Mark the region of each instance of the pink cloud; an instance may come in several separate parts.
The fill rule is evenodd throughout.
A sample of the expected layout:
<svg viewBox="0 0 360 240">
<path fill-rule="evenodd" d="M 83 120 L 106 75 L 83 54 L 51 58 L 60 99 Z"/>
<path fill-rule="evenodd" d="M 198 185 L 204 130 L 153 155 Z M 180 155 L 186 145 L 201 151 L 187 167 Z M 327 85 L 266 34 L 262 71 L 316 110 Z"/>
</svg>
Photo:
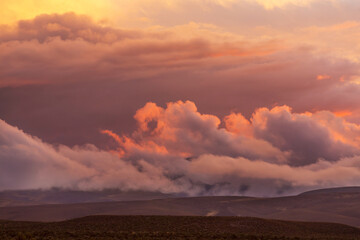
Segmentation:
<svg viewBox="0 0 360 240">
<path fill-rule="evenodd" d="M 160 191 L 166 193 L 184 193 L 190 195 L 243 195 L 269 196 L 295 193 L 309 189 L 324 187 L 357 185 L 360 180 L 359 141 L 359 126 L 329 112 L 324 111 L 313 113 L 293 113 L 289 107 L 261 108 L 255 111 L 251 119 L 247 120 L 240 114 L 233 113 L 225 118 L 226 128 L 222 127 L 220 119 L 213 115 L 199 113 L 194 103 L 178 101 L 169 103 L 163 108 L 149 102 L 134 115 L 139 128 L 129 136 L 116 134 L 108 130 L 102 132 L 114 138 L 118 144 L 118 150 L 114 151 L 101 150 L 90 144 L 71 148 L 63 145 L 53 146 L 27 134 L 3 121 L 0 122 L 0 162 L 2 167 L 0 171 L 1 184 L 0 189 L 24 189 L 58 187 L 80 189 L 118 188 L 124 190 Z M 249 134 L 250 128 L 254 134 Z"/>
</svg>

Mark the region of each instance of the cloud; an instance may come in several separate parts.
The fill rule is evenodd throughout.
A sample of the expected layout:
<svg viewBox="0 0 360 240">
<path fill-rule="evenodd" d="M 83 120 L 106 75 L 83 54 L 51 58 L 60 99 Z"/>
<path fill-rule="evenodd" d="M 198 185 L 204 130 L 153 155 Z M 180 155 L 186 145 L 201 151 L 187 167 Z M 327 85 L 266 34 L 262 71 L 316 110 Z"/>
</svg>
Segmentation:
<svg viewBox="0 0 360 240">
<path fill-rule="evenodd" d="M 276 8 L 284 8 L 289 6 L 307 6 L 319 0 L 248 0 L 251 2 L 256 2 L 266 8 L 270 10 Z M 331 1 L 332 0 L 328 1 L 331 2 Z"/>
<path fill-rule="evenodd" d="M 189 158 L 205 154 L 223 155 L 236 157 L 241 156 L 252 159 L 260 158 L 270 161 L 283 161 L 285 157 L 280 151 L 267 142 L 262 140 L 233 134 L 227 131 L 223 128 L 219 128 L 220 123 L 220 119 L 214 115 L 200 114 L 193 102 L 189 101 L 184 102 L 180 101 L 168 104 L 165 110 L 153 103 L 148 103 L 142 108 L 137 111 L 134 117 L 140 129 L 133 134 L 133 136 L 139 146 L 148 146 L 152 145 L 157 146 L 158 152 L 184 156 Z M 127 146 L 125 141 L 124 147 L 126 150 Z"/>
<path fill-rule="evenodd" d="M 185 102 L 168 103 L 165 109 L 160 107 L 153 103 L 148 103 L 142 108 L 137 111 L 134 117 L 137 121 L 139 128 L 131 137 L 122 139 L 115 134 L 115 138 L 126 154 L 131 146 L 146 151 L 150 150 L 165 155 L 170 154 L 191 157 L 207 154 L 235 157 L 242 157 L 254 160 L 259 159 L 270 162 L 283 163 L 293 166 L 302 166 L 315 163 L 322 158 L 328 161 L 336 161 L 345 157 L 352 157 L 359 154 L 359 126 L 355 124 L 346 122 L 343 118 L 335 116 L 333 113 L 325 111 L 314 113 L 293 113 L 288 106 L 281 106 L 270 109 L 260 108 L 255 111 L 249 121 L 240 114 L 232 113 L 224 118 L 225 128 L 220 127 L 221 120 L 213 115 L 200 114 L 194 103 L 189 101 Z"/>
<path fill-rule="evenodd" d="M 131 30 L 114 27 L 94 21 L 89 17 L 73 13 L 59 14 L 41 15 L 30 20 L 19 21 L 14 27 L 2 27 L 0 33 L 0 103 L 0 114 L 7 122 L 20 127 L 32 135 L 42 137 L 42 141 L 4 123 L 1 128 L 13 130 L 4 131 L 1 151 L 4 169 L 1 173 L 3 184 L 0 188 L 42 188 L 57 186 L 82 189 L 112 187 L 193 194 L 250 193 L 255 195 L 284 193 L 307 188 L 353 184 L 358 179 L 354 175 L 359 152 L 359 122 L 358 104 L 360 100 L 359 67 L 352 57 L 341 58 L 343 50 L 348 53 L 348 48 L 341 47 L 342 51 L 325 51 L 338 48 L 331 44 L 322 50 L 318 42 L 330 33 L 339 38 L 337 27 L 349 34 L 357 27 L 356 23 L 320 28 L 303 29 L 304 35 L 298 34 L 260 35 L 230 33 L 215 25 L 195 22 L 184 25 Z M 271 168 L 282 177 L 247 175 L 241 164 L 248 167 Z M 194 174 L 197 164 L 204 163 L 206 159 L 213 159 L 208 174 L 201 178 Z M 308 182 L 282 174 L 285 168 L 310 176 L 313 180 Z M 238 171 L 237 175 L 225 169 L 217 176 L 212 167 L 223 162 L 229 168 L 234 165 Z M 349 179 L 335 177 L 331 182 L 329 172 L 344 171 L 349 170 Z M 99 129 L 110 129 L 104 132 L 115 138 L 110 152 L 106 136 L 99 136 Z M 317 31 L 323 33 L 323 38 L 306 38 Z M 134 113 L 137 128 L 132 132 L 135 125 L 130 118 Z M 191 99 L 192 101 L 176 102 L 177 99 Z M 259 189 L 255 186 L 266 186 L 269 190 Z M 94 143 L 97 147 L 83 144 L 87 142 Z M 355 40 L 348 38 L 347 45 Z M 50 145 L 44 142 L 65 144 Z M 206 178 L 215 178 L 214 183 Z M 83 147 L 69 147 L 78 144 Z M 321 179 L 314 178 L 318 173 Z"/>
<path fill-rule="evenodd" d="M 166 193 L 179 193 L 191 195 L 240 195 L 271 196 L 295 193 L 313 188 L 358 185 L 360 180 L 360 159 L 359 146 L 360 126 L 346 121 L 330 112 L 324 111 L 313 113 L 292 113 L 288 106 L 257 109 L 249 121 L 239 113 L 232 113 L 224 118 L 225 128 L 219 118 L 213 115 L 199 113 L 194 103 L 189 101 L 183 102 L 169 102 L 165 109 L 150 102 L 136 112 L 134 117 L 139 128 L 130 135 L 119 135 L 109 130 L 101 131 L 113 138 L 118 145 L 117 149 L 109 150 L 101 150 L 90 144 L 70 148 L 63 145 L 54 146 L 26 133 L 0 120 L 0 189 L 26 189 L 58 187 L 74 189 L 92 189 L 115 188 L 126 190 L 160 191 Z"/>
<path fill-rule="evenodd" d="M 189 99 L 197 103 L 201 111 L 207 112 L 222 118 L 231 111 L 240 112 L 248 119 L 255 109 L 263 106 L 288 105 L 293 107 L 296 112 L 327 110 L 336 112 L 346 111 L 354 113 L 345 117 L 355 122 L 359 121 L 356 113 L 360 96 L 360 86 L 356 81 L 360 68 L 356 62 L 319 53 L 316 47 L 293 47 L 278 39 L 255 39 L 225 32 L 218 28 L 204 24 L 193 23 L 172 28 L 160 27 L 155 29 L 139 30 L 125 30 L 98 23 L 85 16 L 68 13 L 62 14 L 41 15 L 31 20 L 20 21 L 14 30 L 0 31 L 0 114 L 3 119 L 48 142 L 69 145 L 83 144 L 90 141 L 100 148 L 104 147 L 104 140 L 99 136 L 98 129 L 109 129 L 130 133 L 134 127 L 131 117 L 144 102 L 151 101 L 161 105 L 180 99 Z M 321 81 L 317 80 L 318 75 L 327 75 L 332 77 Z"/>
<path fill-rule="evenodd" d="M 91 173 L 90 169 L 63 156 L 58 153 L 55 148 L 47 144 L 36 138 L 26 134 L 20 130 L 7 124 L 1 120 L 0 123 L 1 132 L 0 137 L 0 161 L 1 165 L 0 184 L 0 189 L 27 188 L 35 186 L 40 187 L 50 187 L 55 184 L 59 184 L 68 187 L 72 187 L 72 183 L 79 179 L 88 177 Z"/>
<path fill-rule="evenodd" d="M 295 114 L 291 113 L 291 109 L 286 106 L 281 107 L 276 107 L 270 110 L 265 108 L 258 109 L 252 117 L 252 121 L 254 128 L 255 135 L 270 142 L 275 146 L 283 151 L 291 151 L 291 156 L 290 161 L 292 165 L 305 165 L 314 163 L 320 159 L 325 159 L 329 161 L 335 161 L 343 157 L 349 157 L 359 153 L 359 149 L 348 144 L 347 140 L 342 141 L 342 138 L 338 138 L 333 134 L 328 121 L 335 120 L 335 116 L 331 115 L 322 122 L 313 118 L 312 114 Z"/>
<path fill-rule="evenodd" d="M 102 25 L 94 22 L 89 16 L 84 15 L 80 15 L 70 12 L 70 13 L 46 15 L 48 14 L 40 15 L 31 20 L 19 20 L 16 27 L 12 32 L 10 29 L 0 35 L 0 42 L 21 41 L 29 41 L 36 40 L 40 43 L 51 41 L 54 38 L 59 38 L 64 41 L 69 40 L 74 40 L 78 39 L 92 43 L 111 43 L 129 38 L 139 38 L 141 35 L 139 31 L 121 30 L 108 27 Z"/>
<path fill-rule="evenodd" d="M 201 30 L 206 36 L 201 37 L 194 34 L 183 34 L 172 29 L 165 29 L 156 31 L 148 30 L 125 30 L 101 25 L 92 21 L 89 17 L 72 13 L 41 15 L 31 20 L 25 20 L 19 21 L 14 29 L 9 28 L 0 32 L 0 60 L 5 63 L 1 67 L 1 76 L 0 87 L 30 84 L 59 83 L 77 81 L 90 81 L 95 79 L 118 80 L 125 80 L 156 76 L 169 72 L 189 70 L 198 67 L 205 69 L 211 69 L 215 65 L 221 66 L 229 64 L 221 59 L 228 57 L 243 58 L 269 55 L 278 47 L 274 41 L 267 41 L 252 43 L 244 41 L 214 41 L 222 36 L 211 31 Z M 191 24 L 190 28 L 202 28 L 195 24 Z"/>
<path fill-rule="evenodd" d="M 335 163 L 331 163 L 322 160 L 314 164 L 303 167 L 292 167 L 288 165 L 279 165 L 262 161 L 253 161 L 243 158 L 232 158 L 223 156 L 203 155 L 191 163 L 189 173 L 193 181 L 209 185 L 209 192 L 217 195 L 242 194 L 242 188 L 245 194 L 252 195 L 259 195 L 259 193 L 266 195 L 278 195 L 294 193 L 311 188 L 358 185 L 360 180 L 359 176 L 360 170 L 359 166 L 360 158 L 358 157 L 342 159 Z"/>
<path fill-rule="evenodd" d="M 119 158 L 115 155 L 109 152 L 102 151 L 91 145 L 71 148 L 61 145 L 56 147 L 45 143 L 39 139 L 31 136 L 23 132 L 17 128 L 9 125 L 1 120 L 0 125 L 0 190 L 15 189 L 32 189 L 58 187 L 73 189 L 89 189 L 118 188 L 124 190 L 136 190 L 138 189 L 152 191 L 177 192 L 181 191 L 168 179 L 163 174 L 161 170 L 144 161 L 139 161 L 138 165 L 135 166 Z"/>
</svg>

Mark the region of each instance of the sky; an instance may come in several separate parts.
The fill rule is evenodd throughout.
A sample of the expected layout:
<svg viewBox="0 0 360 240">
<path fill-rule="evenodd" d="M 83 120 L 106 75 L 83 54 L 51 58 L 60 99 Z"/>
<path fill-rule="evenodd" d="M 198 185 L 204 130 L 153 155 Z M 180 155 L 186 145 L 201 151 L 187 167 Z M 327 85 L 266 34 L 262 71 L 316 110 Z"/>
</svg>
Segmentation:
<svg viewBox="0 0 360 240">
<path fill-rule="evenodd" d="M 220 195 L 281 196 L 319 188 L 360 185 L 360 44 L 360 2 L 355 0 L 94 0 L 66 1 L 24 0 L 2 0 L 0 7 L 0 190 L 58 188 L 85 190 L 100 190 L 106 188 L 115 188 L 123 190 L 151 191 L 192 196 Z"/>
</svg>

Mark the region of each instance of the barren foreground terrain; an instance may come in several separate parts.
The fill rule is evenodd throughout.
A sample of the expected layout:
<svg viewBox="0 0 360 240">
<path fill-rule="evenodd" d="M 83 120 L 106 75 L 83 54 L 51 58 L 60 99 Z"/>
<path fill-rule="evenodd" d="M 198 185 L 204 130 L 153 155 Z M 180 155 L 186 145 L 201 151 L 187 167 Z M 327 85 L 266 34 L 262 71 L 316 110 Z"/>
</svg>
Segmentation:
<svg viewBox="0 0 360 240">
<path fill-rule="evenodd" d="M 60 222 L 47 223 L 0 221 L 0 239 L 8 240 L 23 239 L 39 240 L 48 239 L 76 239 L 80 240 L 93 239 L 191 239 L 219 239 L 262 240 L 289 239 L 300 240 L 304 239 L 323 240 L 331 239 L 346 240 L 356 240 L 360 239 L 360 229 L 340 224 L 324 223 L 295 222 L 243 217 L 192 217 L 170 216 L 92 216 Z"/>
</svg>

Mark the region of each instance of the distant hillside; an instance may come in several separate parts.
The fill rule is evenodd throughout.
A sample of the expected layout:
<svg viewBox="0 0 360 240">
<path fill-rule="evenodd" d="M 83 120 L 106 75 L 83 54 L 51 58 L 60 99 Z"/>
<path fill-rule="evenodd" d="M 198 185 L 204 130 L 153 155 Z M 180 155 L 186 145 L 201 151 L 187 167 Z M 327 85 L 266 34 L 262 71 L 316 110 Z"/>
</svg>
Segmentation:
<svg viewBox="0 0 360 240">
<path fill-rule="evenodd" d="M 164 216 L 91 216 L 87 217 L 63 222 L 51 223 L 9 222 L 0 222 L 0 239 L 93 239 L 201 239 L 223 239 L 256 240 L 291 240 L 315 239 L 320 240 L 360 240 L 360 229 L 340 224 L 299 222 L 292 222 L 240 217 L 186 217 Z"/>
<path fill-rule="evenodd" d="M 100 191 L 80 191 L 72 190 L 52 189 L 50 190 L 28 190 L 6 191 L 0 192 L 0 207 L 11 206 L 41 205 L 46 204 L 65 204 L 78 203 L 99 202 L 122 201 L 145 200 L 157 199 L 162 198 L 167 198 L 171 195 L 153 192 L 135 191 L 130 191 L 126 192 L 118 190 L 112 189 L 108 189 Z"/>
<path fill-rule="evenodd" d="M 296 196 L 272 198 L 228 197 L 204 197 L 182 198 L 173 198 L 137 201 L 128 201 L 89 203 L 31 206 L 5 207 L 0 208 L 0 219 L 11 220 L 50 221 L 58 221 L 92 215 L 154 215 L 199 216 L 247 216 L 274 219 L 301 221 L 324 222 L 335 222 L 360 227 L 360 192 L 356 191 L 338 191 L 326 190 L 327 194 L 313 192 L 312 194 L 301 194 Z"/>
<path fill-rule="evenodd" d="M 330 188 L 314 190 L 302 193 L 299 195 L 316 194 L 324 194 L 341 193 L 360 193 L 360 187 L 341 187 L 337 188 Z"/>
</svg>

